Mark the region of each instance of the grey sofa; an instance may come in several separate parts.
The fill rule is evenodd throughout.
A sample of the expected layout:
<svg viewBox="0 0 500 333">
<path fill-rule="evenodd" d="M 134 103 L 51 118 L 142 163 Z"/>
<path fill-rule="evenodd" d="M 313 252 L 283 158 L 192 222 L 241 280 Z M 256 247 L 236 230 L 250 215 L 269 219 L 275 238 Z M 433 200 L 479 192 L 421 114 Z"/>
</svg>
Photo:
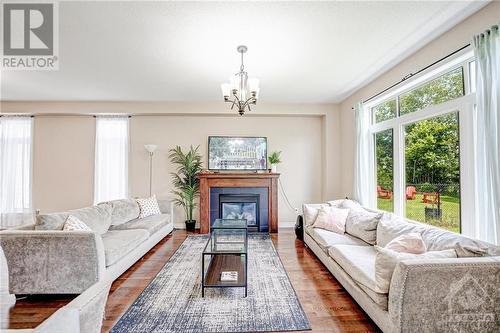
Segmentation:
<svg viewBox="0 0 500 333">
<path fill-rule="evenodd" d="M 400 218 L 392 214 L 367 209 L 369 211 L 379 213 L 383 216 L 376 227 L 377 243 L 385 243 L 404 233 L 420 232 L 429 250 L 434 251 L 456 248 L 456 244 L 486 249 L 488 256 L 441 259 L 416 259 L 399 261 L 393 274 L 388 293 L 384 294 L 375 291 L 375 261 L 376 253 L 374 246 L 347 233 L 341 234 L 313 227 L 313 216 L 304 213 L 304 240 L 307 245 L 379 327 L 384 332 L 500 332 L 500 247 L 413 221 Z"/>
<path fill-rule="evenodd" d="M 1 332 L 10 333 L 100 333 L 104 316 L 106 302 L 112 281 L 104 280 L 93 285 L 65 306 L 58 310 L 34 329 L 7 329 Z"/>
<path fill-rule="evenodd" d="M 159 200 L 161 214 L 139 219 L 139 207 L 134 199 L 123 199 L 65 212 L 37 215 L 36 222 L 29 230 L 7 230 L 0 232 L 0 245 L 4 252 L 9 272 L 9 292 L 13 294 L 79 294 L 100 280 L 114 280 L 119 276 L 173 230 L 173 203 Z M 77 217 L 90 227 L 93 231 L 62 231 L 64 223 L 70 214 Z"/>
</svg>

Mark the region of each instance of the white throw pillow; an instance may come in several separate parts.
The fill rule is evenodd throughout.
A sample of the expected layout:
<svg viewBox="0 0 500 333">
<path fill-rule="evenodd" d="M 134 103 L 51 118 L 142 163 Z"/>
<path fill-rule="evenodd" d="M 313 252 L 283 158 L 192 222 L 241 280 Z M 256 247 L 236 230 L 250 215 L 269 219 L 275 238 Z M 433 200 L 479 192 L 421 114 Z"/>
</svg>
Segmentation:
<svg viewBox="0 0 500 333">
<path fill-rule="evenodd" d="M 375 265 L 375 280 L 376 282 L 375 291 L 379 293 L 388 293 L 393 273 L 395 268 L 399 261 L 405 260 L 426 259 L 449 258 L 456 258 L 457 256 L 455 250 L 453 249 L 438 251 L 431 251 L 420 254 L 403 253 L 380 247 L 375 245 L 376 254 Z"/>
<path fill-rule="evenodd" d="M 366 212 L 367 210 L 362 207 L 359 203 L 353 200 L 349 199 L 344 199 L 340 205 L 339 207 L 341 208 L 350 209 L 351 211 L 362 212 Z"/>
<path fill-rule="evenodd" d="M 158 215 L 162 213 L 161 212 L 155 195 L 151 196 L 153 197 L 147 198 L 140 198 L 136 199 L 140 209 L 139 218 L 143 218 L 154 215 Z"/>
<path fill-rule="evenodd" d="M 399 252 L 409 253 L 416 254 L 421 254 L 426 252 L 427 250 L 425 243 L 420 233 L 409 233 L 407 234 L 401 235 L 397 237 L 388 243 L 384 248 Z"/>
<path fill-rule="evenodd" d="M 318 214 L 320 208 L 325 207 L 329 207 L 329 205 L 327 204 L 303 204 L 303 212 L 304 222 L 306 226 L 312 225 L 315 221 Z"/>
<path fill-rule="evenodd" d="M 339 200 L 328 201 L 328 204 L 333 207 L 340 208 L 341 208 L 341 207 L 343 203 L 346 199 L 337 199 Z"/>
<path fill-rule="evenodd" d="M 376 244 L 377 225 L 379 221 L 382 214 L 373 213 L 365 210 L 363 211 L 350 210 L 346 223 L 346 233 L 359 238 L 372 245 Z"/>
<path fill-rule="evenodd" d="M 341 234 L 345 233 L 345 225 L 347 217 L 349 213 L 349 209 L 343 209 L 332 207 L 323 207 L 320 208 L 314 223 L 313 226 L 315 228 L 319 228 Z"/>
<path fill-rule="evenodd" d="M 63 231 L 92 231 L 85 223 L 76 217 L 72 215 L 69 215 L 66 220 L 63 227 Z"/>
</svg>

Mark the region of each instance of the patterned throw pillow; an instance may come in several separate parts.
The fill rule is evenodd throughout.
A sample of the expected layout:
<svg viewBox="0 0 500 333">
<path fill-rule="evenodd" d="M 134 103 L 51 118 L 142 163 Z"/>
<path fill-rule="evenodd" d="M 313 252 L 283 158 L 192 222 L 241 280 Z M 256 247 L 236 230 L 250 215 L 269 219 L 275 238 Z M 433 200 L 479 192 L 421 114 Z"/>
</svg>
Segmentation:
<svg viewBox="0 0 500 333">
<path fill-rule="evenodd" d="M 161 212 L 155 195 L 151 196 L 153 197 L 147 198 L 140 198 L 136 199 L 140 209 L 139 218 L 143 218 L 154 215 L 158 215 L 162 213 Z"/>
<path fill-rule="evenodd" d="M 72 215 L 69 215 L 66 220 L 63 227 L 63 231 L 92 231 L 85 223 L 76 217 Z"/>
</svg>

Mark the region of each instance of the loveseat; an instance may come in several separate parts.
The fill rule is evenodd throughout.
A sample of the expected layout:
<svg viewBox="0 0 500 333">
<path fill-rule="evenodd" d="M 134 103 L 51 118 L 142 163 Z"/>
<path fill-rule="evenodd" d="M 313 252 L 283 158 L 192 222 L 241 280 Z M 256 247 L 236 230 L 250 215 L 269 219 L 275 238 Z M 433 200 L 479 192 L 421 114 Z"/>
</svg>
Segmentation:
<svg viewBox="0 0 500 333">
<path fill-rule="evenodd" d="M 500 332 L 500 247 L 424 224 L 402 218 L 390 213 L 363 208 L 353 200 L 334 200 L 324 204 L 304 205 L 304 240 L 307 245 L 379 327 L 384 332 Z M 453 258 L 401 260 L 396 264 L 387 293 L 381 293 L 376 287 L 376 272 L 375 265 L 378 247 L 383 247 L 396 237 L 409 233 L 419 233 L 424 241 L 429 251 L 437 251 L 464 248 L 481 249 L 476 257 L 464 257 L 462 253 Z M 315 218 L 321 206 L 332 206 L 350 209 L 346 224 L 346 232 L 342 234 L 314 227 Z M 366 229 L 374 236 L 374 241 L 370 243 L 349 233 L 347 226 L 352 213 L 361 210 L 376 215 L 376 224 Z"/>
<path fill-rule="evenodd" d="M 35 225 L 21 230 L 7 230 L 0 232 L 0 245 L 4 251 L 9 273 L 9 293 L 14 294 L 79 294 L 100 280 L 113 280 L 118 277 L 173 230 L 173 202 L 158 200 L 160 214 L 139 218 L 139 207 L 135 199 L 124 199 L 101 203 L 95 206 L 63 212 L 37 215 Z M 71 214 L 86 224 L 92 231 L 62 231 L 64 223 Z"/>
</svg>

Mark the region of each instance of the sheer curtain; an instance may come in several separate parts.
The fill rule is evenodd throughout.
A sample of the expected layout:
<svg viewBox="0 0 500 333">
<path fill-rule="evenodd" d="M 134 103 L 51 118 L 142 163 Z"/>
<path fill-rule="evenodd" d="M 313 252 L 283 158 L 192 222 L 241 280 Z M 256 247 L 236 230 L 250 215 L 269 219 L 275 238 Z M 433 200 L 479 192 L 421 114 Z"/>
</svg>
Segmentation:
<svg viewBox="0 0 500 333">
<path fill-rule="evenodd" d="M 476 131 L 477 138 L 476 143 L 476 178 L 477 188 L 476 192 L 477 226 L 478 238 L 500 245 L 500 40 L 499 27 L 498 25 L 485 32 L 474 37 L 474 49 L 476 60 L 476 90 L 477 108 Z"/>
<path fill-rule="evenodd" d="M 96 124 L 95 162 L 94 193 L 94 203 L 98 203 L 104 201 L 127 198 L 128 194 L 128 170 L 129 136 L 129 117 L 96 117 Z"/>
<path fill-rule="evenodd" d="M 374 159 L 374 145 L 373 136 L 369 131 L 371 120 L 370 111 L 364 108 L 363 104 L 360 102 L 355 105 L 355 125 L 356 133 L 355 154 L 354 177 L 354 181 L 353 198 L 358 201 L 364 206 L 374 208 L 376 207 L 376 193 L 374 171 L 375 166 Z"/>
<path fill-rule="evenodd" d="M 5 228 L 28 224 L 33 222 L 32 199 L 32 128 L 33 118 L 29 116 L 2 116 L 0 119 L 0 227 Z"/>
</svg>

